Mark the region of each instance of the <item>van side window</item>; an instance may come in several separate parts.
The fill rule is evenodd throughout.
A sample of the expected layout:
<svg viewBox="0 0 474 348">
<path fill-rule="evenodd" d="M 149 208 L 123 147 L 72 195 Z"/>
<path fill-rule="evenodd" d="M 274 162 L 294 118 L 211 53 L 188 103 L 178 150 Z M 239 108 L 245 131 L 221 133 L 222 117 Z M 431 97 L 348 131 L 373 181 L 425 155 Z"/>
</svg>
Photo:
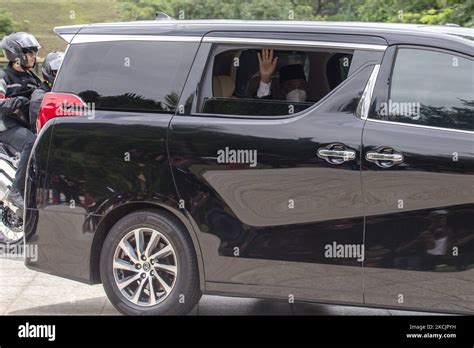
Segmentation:
<svg viewBox="0 0 474 348">
<path fill-rule="evenodd" d="M 470 131 L 474 131 L 474 67 L 473 60 L 454 54 L 432 50 L 400 48 L 397 53 L 392 75 L 389 101 L 381 106 L 380 114 L 383 119 L 390 121 Z"/>
<path fill-rule="evenodd" d="M 211 60 L 212 64 L 212 77 L 205 80 L 212 88 L 203 88 L 198 109 L 201 113 L 244 116 L 286 116 L 298 113 L 308 108 L 320 100 L 347 78 L 354 51 L 337 51 L 332 49 L 308 50 L 295 50 L 251 48 L 229 50 L 216 54 Z"/>
<path fill-rule="evenodd" d="M 186 77 L 190 69 L 197 47 L 197 43 L 169 42 L 122 41 L 116 42 L 75 44 L 70 46 L 64 65 L 67 69 L 65 73 L 59 75 L 54 89 L 59 92 L 70 92 L 78 95 L 86 102 L 95 103 L 95 109 L 134 111 L 142 111 L 172 113 L 175 111 Z"/>
</svg>

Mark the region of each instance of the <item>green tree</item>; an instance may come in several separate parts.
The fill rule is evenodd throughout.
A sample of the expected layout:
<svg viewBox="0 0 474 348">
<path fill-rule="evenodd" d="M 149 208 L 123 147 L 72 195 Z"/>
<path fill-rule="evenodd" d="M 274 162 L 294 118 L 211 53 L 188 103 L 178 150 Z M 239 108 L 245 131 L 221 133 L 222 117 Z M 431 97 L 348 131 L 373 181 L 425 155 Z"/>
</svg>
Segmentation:
<svg viewBox="0 0 474 348">
<path fill-rule="evenodd" d="M 474 0 L 414 0 L 410 1 L 400 0 L 244 0 L 119 0 L 117 4 L 118 10 L 124 20 L 131 20 L 152 19 L 157 11 L 164 12 L 177 19 L 245 19 L 288 20 L 319 20 L 352 21 L 395 22 L 429 24 L 440 24 L 453 23 L 466 26 L 473 26 L 474 8 Z"/>
<path fill-rule="evenodd" d="M 4 9 L 0 8 L 0 38 L 3 38 L 4 36 L 9 34 L 13 32 L 15 28 L 15 25 L 13 20 L 11 14 Z"/>
<path fill-rule="evenodd" d="M 408 2 L 401 0 L 385 0 L 382 7 L 379 0 L 365 0 L 357 9 L 358 17 L 363 21 L 386 22 L 414 23 L 425 24 L 441 24 L 452 23 L 470 27 L 473 25 L 474 7 L 474 0 L 439 0 L 435 1 L 429 0 L 417 0 Z"/>
<path fill-rule="evenodd" d="M 0 43 L 2 39 L 2 38 L 7 35 L 13 32 L 15 28 L 14 22 L 12 18 L 11 14 L 4 9 L 0 8 Z M 0 57 L 3 57 L 3 50 L 0 50 Z"/>
<path fill-rule="evenodd" d="M 313 1 L 263 0 L 197 0 L 193 1 L 187 0 L 140 0 L 130 1 L 124 0 L 118 2 L 118 9 L 124 20 L 131 20 L 152 19 L 157 11 L 164 12 L 176 19 L 249 19 L 288 20 L 288 19 L 309 20 L 314 19 Z"/>
</svg>

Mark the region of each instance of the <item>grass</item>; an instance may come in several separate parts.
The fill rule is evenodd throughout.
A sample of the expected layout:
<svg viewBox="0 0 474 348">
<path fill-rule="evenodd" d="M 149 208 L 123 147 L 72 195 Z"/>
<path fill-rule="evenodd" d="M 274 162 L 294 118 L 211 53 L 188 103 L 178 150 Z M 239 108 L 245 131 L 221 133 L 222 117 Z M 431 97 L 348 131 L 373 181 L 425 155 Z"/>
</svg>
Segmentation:
<svg viewBox="0 0 474 348">
<path fill-rule="evenodd" d="M 116 0 L 11 0 L 0 0 L 0 7 L 5 9 L 11 13 L 16 25 L 18 31 L 26 31 L 31 33 L 37 38 L 41 45 L 40 57 L 44 57 L 48 52 L 56 50 L 64 50 L 66 46 L 65 42 L 61 39 L 53 32 L 53 28 L 57 26 L 71 25 L 104 22 L 113 22 L 120 21 L 119 15 L 115 9 Z"/>
</svg>

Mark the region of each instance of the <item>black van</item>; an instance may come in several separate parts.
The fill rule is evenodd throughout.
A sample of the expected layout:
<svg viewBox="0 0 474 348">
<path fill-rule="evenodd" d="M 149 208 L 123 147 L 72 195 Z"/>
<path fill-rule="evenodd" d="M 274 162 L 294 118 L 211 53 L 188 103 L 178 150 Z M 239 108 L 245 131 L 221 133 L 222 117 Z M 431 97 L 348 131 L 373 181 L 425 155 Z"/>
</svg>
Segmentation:
<svg viewBox="0 0 474 348">
<path fill-rule="evenodd" d="M 194 307 L 203 293 L 474 314 L 474 29 L 438 26 L 356 23 L 242 21 L 173 21 L 169 20 L 59 27 L 54 31 L 70 44 L 52 92 L 43 100 L 38 137 L 28 168 L 25 237 L 27 245 L 38 245 L 39 257 L 25 260 L 29 268 L 90 284 L 102 283 L 112 304 L 124 314 L 184 314 Z M 263 59 L 272 66 L 268 74 L 261 73 Z"/>
</svg>

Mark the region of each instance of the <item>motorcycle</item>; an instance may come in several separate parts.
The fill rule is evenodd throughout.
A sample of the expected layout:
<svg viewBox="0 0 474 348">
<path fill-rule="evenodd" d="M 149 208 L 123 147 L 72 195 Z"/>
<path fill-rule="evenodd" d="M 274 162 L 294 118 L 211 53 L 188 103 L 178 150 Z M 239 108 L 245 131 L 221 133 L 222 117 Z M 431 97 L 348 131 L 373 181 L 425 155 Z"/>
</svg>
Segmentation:
<svg viewBox="0 0 474 348">
<path fill-rule="evenodd" d="M 12 203 L 5 199 L 9 193 L 9 191 L 14 180 L 20 159 L 20 152 L 8 144 L 0 142 L 0 248 L 6 248 L 15 247 L 22 243 L 24 236 L 23 209 L 15 206 Z M 15 111 L 16 117 L 21 124 L 29 128 L 29 120 L 24 116 L 28 114 L 28 104 L 21 109 Z"/>
<path fill-rule="evenodd" d="M 14 179 L 20 158 L 20 153 L 6 144 L 0 142 L 0 227 L 0 246 L 3 244 L 12 246 L 21 243 L 24 235 L 23 232 L 23 209 L 17 207 L 5 199 L 9 192 L 9 190 Z"/>
</svg>

